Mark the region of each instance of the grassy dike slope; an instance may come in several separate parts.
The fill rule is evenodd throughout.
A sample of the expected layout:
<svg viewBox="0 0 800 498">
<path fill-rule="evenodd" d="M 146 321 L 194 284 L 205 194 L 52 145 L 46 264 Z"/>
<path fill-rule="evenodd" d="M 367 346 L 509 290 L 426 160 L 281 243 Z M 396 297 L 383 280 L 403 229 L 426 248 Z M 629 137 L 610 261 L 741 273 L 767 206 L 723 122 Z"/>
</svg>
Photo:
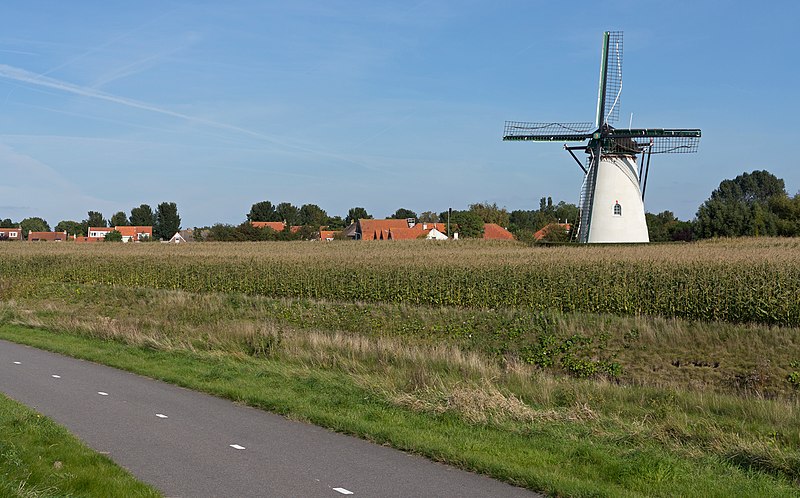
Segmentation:
<svg viewBox="0 0 800 498">
<path fill-rule="evenodd" d="M 0 337 L 121 368 L 216 395 L 416 453 L 553 495 L 570 496 L 797 496 L 798 489 L 787 476 L 773 470 L 760 472 L 757 459 L 745 452 L 728 458 L 685 445 L 669 445 L 648 436 L 652 426 L 635 421 L 631 426 L 618 418 L 594 412 L 589 406 L 573 401 L 604 395 L 590 385 L 578 386 L 587 392 L 572 392 L 573 398 L 567 405 L 524 409 L 513 396 L 478 389 L 462 393 L 473 410 L 481 403 L 485 417 L 474 418 L 462 411 L 417 410 L 392 402 L 391 394 L 367 387 L 370 381 L 347 374 L 338 369 L 300 361 L 249 357 L 239 354 L 216 351 L 161 350 L 7 325 L 0 327 Z M 687 418 L 686 423 L 707 423 L 709 431 L 714 429 L 710 422 L 680 414 L 681 407 L 697 400 L 658 391 L 636 391 L 619 395 L 637 398 L 624 401 L 629 406 L 642 401 L 653 412 L 661 411 L 676 432 L 683 430 L 678 421 Z M 570 387 L 556 382 L 549 389 L 564 391 L 558 396 L 569 397 Z M 450 402 L 457 405 L 459 399 L 454 395 Z M 681 434 L 664 436 L 679 439 Z M 607 385 L 597 389 L 616 389 Z"/>
</svg>

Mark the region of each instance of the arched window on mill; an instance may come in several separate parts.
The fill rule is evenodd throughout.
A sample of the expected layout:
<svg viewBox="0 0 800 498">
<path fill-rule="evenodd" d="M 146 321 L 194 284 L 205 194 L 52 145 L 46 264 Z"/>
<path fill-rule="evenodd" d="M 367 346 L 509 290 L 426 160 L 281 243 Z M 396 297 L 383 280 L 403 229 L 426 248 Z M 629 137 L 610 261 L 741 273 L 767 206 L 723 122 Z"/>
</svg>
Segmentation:
<svg viewBox="0 0 800 498">
<path fill-rule="evenodd" d="M 620 202 L 616 201 L 614 206 L 613 207 L 613 215 L 616 216 L 622 216 L 622 206 L 618 203 Z"/>
</svg>

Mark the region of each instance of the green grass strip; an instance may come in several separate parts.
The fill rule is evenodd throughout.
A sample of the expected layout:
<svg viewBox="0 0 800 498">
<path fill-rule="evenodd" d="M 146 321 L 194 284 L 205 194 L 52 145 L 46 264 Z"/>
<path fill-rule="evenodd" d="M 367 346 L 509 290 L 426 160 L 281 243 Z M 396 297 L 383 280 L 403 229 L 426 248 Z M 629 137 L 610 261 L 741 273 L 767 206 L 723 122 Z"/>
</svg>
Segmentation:
<svg viewBox="0 0 800 498">
<path fill-rule="evenodd" d="M 105 364 L 233 400 L 428 457 L 552 495 L 579 496 L 797 496 L 798 489 L 785 479 L 738 467 L 714 457 L 687 460 L 654 445 L 632 447 L 624 442 L 595 435 L 579 423 L 552 423 L 520 431 L 471 424 L 453 415 L 433 416 L 398 407 L 357 385 L 347 375 L 271 359 L 256 359 L 221 353 L 166 352 L 3 324 L 0 328 L 2 338 Z"/>
<path fill-rule="evenodd" d="M 0 394 L 0 496 L 20 498 L 85 496 L 90 497 L 156 497 L 161 496 L 156 490 L 138 481 L 108 458 L 92 451 L 66 430 L 49 419 L 22 405 Z"/>
</svg>

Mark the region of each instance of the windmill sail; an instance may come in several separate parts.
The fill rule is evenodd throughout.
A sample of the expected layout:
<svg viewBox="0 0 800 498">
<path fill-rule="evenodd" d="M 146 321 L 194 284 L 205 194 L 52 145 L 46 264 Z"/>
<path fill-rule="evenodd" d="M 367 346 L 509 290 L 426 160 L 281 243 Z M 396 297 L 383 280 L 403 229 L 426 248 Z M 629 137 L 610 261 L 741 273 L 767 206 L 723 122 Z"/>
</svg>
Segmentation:
<svg viewBox="0 0 800 498">
<path fill-rule="evenodd" d="M 603 42 L 601 56 L 600 76 L 596 120 L 596 129 L 606 124 L 616 122 L 619 116 L 620 100 L 622 85 L 622 54 L 623 44 L 622 32 L 605 32 Z"/>
</svg>

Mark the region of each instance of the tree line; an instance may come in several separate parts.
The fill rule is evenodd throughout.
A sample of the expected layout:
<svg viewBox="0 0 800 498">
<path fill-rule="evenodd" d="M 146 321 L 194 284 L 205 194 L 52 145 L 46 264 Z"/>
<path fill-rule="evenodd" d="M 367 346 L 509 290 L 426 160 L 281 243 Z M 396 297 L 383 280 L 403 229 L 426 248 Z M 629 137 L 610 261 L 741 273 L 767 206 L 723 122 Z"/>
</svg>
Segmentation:
<svg viewBox="0 0 800 498">
<path fill-rule="evenodd" d="M 87 218 L 81 221 L 69 220 L 61 220 L 52 230 L 59 232 L 66 232 L 70 235 L 81 236 L 87 236 L 91 227 L 140 226 L 152 226 L 154 239 L 159 240 L 167 240 L 180 230 L 181 219 L 175 202 L 162 202 L 157 207 L 155 211 L 146 203 L 131 209 L 130 217 L 123 211 L 116 212 L 107 220 L 100 211 L 88 211 Z M 29 232 L 50 232 L 51 228 L 48 222 L 40 217 L 30 217 L 22 220 L 18 223 L 13 222 L 10 218 L 0 220 L 0 228 L 22 227 L 23 237 L 27 237 Z"/>
<path fill-rule="evenodd" d="M 684 241 L 715 237 L 759 236 L 800 236 L 800 193 L 790 196 L 786 191 L 784 181 L 765 170 L 742 174 L 733 179 L 724 179 L 699 208 L 694 220 L 680 220 L 671 212 L 645 213 L 651 242 Z M 198 230 L 195 235 L 206 240 L 229 241 L 262 240 L 296 240 L 309 239 L 323 226 L 330 230 L 341 230 L 356 220 L 374 218 L 363 206 L 352 207 L 345 216 L 331 216 L 317 204 L 305 204 L 298 207 L 289 202 L 273 203 L 266 200 L 252 205 L 243 222 L 238 225 L 218 224 Z M 556 203 L 549 197 L 542 197 L 538 209 L 509 211 L 495 203 L 483 202 L 471 204 L 464 210 L 450 210 L 439 213 L 427 211 L 421 213 L 405 208 L 398 208 L 389 218 L 402 219 L 414 218 L 420 222 L 443 223 L 445 232 L 449 220 L 450 232 L 458 230 L 460 238 L 482 237 L 485 223 L 495 223 L 510 230 L 519 240 L 532 241 L 534 233 L 552 223 L 569 223 L 573 229 L 577 228 L 578 206 L 562 201 Z M 114 213 L 108 221 L 98 211 L 89 211 L 87 218 L 81 221 L 61 220 L 54 230 L 85 236 L 89 227 L 137 225 L 153 226 L 154 239 L 170 239 L 180 228 L 180 218 L 175 202 L 163 202 L 154 210 L 147 204 L 132 208 L 129 216 L 123 211 Z M 0 221 L 0 227 L 22 227 L 25 236 L 31 231 L 51 231 L 45 219 L 34 217 L 15 223 L 7 218 Z M 253 221 L 280 222 L 286 224 L 283 230 L 253 228 Z M 548 240 L 569 241 L 569 234 L 554 229 L 546 235 Z"/>
<path fill-rule="evenodd" d="M 237 225 L 219 223 L 208 227 L 195 229 L 195 239 L 213 241 L 256 241 L 279 240 L 308 240 L 314 237 L 321 227 L 325 227 L 329 230 L 338 231 L 342 230 L 358 219 L 374 219 L 364 207 L 357 206 L 349 209 L 344 217 L 338 215 L 330 216 L 326 210 L 315 204 L 305 204 L 298 207 L 289 202 L 274 204 L 268 200 L 253 204 L 244 221 Z M 423 212 L 418 216 L 416 212 L 405 208 L 399 208 L 388 218 L 399 219 L 415 218 L 424 221 L 436 221 L 439 217 L 432 212 Z M 275 230 L 269 227 L 255 228 L 251 222 L 279 222 L 284 224 L 283 230 Z"/>
</svg>

